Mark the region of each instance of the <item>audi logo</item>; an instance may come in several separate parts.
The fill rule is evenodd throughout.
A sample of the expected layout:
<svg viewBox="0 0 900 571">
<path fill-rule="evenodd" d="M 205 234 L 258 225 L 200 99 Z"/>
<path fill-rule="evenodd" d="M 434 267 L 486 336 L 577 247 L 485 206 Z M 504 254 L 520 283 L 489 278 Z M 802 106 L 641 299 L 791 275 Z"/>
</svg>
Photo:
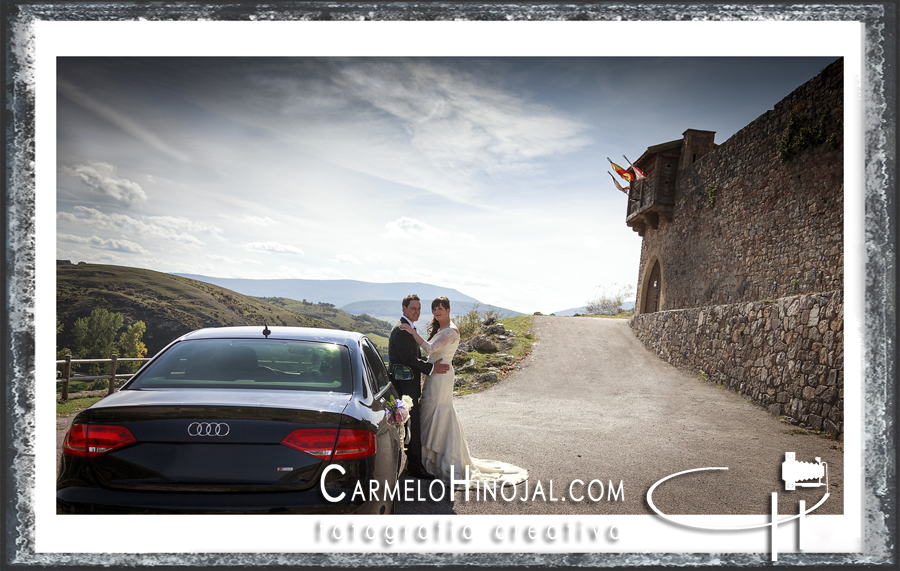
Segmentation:
<svg viewBox="0 0 900 571">
<path fill-rule="evenodd" d="M 189 425 L 187 431 L 190 436 L 225 436 L 229 434 L 230 428 L 227 423 L 194 422 Z"/>
</svg>

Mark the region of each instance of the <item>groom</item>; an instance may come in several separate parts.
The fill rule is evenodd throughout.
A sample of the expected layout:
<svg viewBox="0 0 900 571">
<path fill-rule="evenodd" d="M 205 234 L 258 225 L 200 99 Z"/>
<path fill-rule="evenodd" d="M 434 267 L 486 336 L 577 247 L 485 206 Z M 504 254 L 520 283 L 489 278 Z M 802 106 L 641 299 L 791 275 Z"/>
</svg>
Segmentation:
<svg viewBox="0 0 900 571">
<path fill-rule="evenodd" d="M 450 365 L 438 361 L 432 364 L 422 359 L 418 345 L 412 335 L 399 329 L 404 320 L 413 327 L 421 312 L 421 303 L 417 295 L 411 294 L 403 299 L 401 320 L 395 325 L 390 334 L 388 350 L 389 362 L 389 370 L 393 374 L 394 364 L 407 365 L 413 372 L 413 378 L 408 381 L 392 381 L 401 396 L 409 395 L 413 402 L 408 423 L 410 434 L 410 440 L 407 450 L 407 471 L 411 476 L 422 479 L 431 480 L 436 477 L 426 471 L 422 463 L 421 454 L 420 411 L 418 404 L 421 393 L 421 374 L 443 374 L 450 370 Z"/>
</svg>

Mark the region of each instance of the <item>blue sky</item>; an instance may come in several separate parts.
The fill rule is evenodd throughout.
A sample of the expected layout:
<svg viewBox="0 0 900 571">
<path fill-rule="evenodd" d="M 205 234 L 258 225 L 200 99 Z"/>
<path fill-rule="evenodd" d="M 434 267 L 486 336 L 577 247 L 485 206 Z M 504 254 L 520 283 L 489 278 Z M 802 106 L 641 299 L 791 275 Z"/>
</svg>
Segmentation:
<svg viewBox="0 0 900 571">
<path fill-rule="evenodd" d="M 603 287 L 636 283 L 641 238 L 625 225 L 625 196 L 614 189 L 606 156 L 623 165 L 623 153 L 634 161 L 647 147 L 680 138 L 687 128 L 713 130 L 720 144 L 818 72 L 836 58 L 585 58 L 184 58 L 61 58 L 57 59 L 57 258 L 223 277 L 349 279 L 379 282 L 418 281 L 453 287 L 484 302 L 523 312 L 552 312 L 582 305 Z"/>
</svg>

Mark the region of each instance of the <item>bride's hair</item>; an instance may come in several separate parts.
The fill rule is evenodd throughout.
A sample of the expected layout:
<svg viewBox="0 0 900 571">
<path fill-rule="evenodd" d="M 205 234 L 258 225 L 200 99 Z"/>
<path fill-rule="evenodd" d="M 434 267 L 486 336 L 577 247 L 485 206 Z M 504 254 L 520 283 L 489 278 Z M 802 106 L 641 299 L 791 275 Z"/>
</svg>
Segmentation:
<svg viewBox="0 0 900 571">
<path fill-rule="evenodd" d="M 446 297 L 442 296 L 432 300 L 431 307 L 432 311 L 440 306 L 449 311 L 450 309 L 450 300 Z M 440 325 L 437 319 L 433 319 L 428 328 L 429 335 L 427 339 L 429 341 L 438 332 Z"/>
</svg>

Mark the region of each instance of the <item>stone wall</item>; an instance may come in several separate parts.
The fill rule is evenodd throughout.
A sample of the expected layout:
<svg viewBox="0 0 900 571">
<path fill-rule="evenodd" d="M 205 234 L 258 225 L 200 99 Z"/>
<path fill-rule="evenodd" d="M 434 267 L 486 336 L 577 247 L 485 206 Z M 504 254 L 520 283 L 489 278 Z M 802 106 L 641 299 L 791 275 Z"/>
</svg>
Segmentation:
<svg viewBox="0 0 900 571">
<path fill-rule="evenodd" d="M 644 344 L 670 363 L 705 373 L 709 378 L 751 398 L 756 403 L 802 427 L 841 437 L 843 428 L 843 60 L 838 60 L 725 142 L 693 162 L 683 160 L 676 182 L 675 204 L 671 220 L 660 219 L 658 228 L 647 227 L 643 237 L 636 306 L 638 311 L 631 327 Z M 651 297 L 650 271 L 659 263 L 659 310 L 654 313 L 642 313 L 644 296 Z"/>
<path fill-rule="evenodd" d="M 825 432 L 838 439 L 843 436 L 843 291 L 787 297 L 772 301 L 760 301 L 635 315 L 632 324 L 635 334 L 647 347 L 675 366 L 704 374 L 711 380 L 747 396 L 774 415 L 786 417 L 802 428 Z"/>
</svg>

